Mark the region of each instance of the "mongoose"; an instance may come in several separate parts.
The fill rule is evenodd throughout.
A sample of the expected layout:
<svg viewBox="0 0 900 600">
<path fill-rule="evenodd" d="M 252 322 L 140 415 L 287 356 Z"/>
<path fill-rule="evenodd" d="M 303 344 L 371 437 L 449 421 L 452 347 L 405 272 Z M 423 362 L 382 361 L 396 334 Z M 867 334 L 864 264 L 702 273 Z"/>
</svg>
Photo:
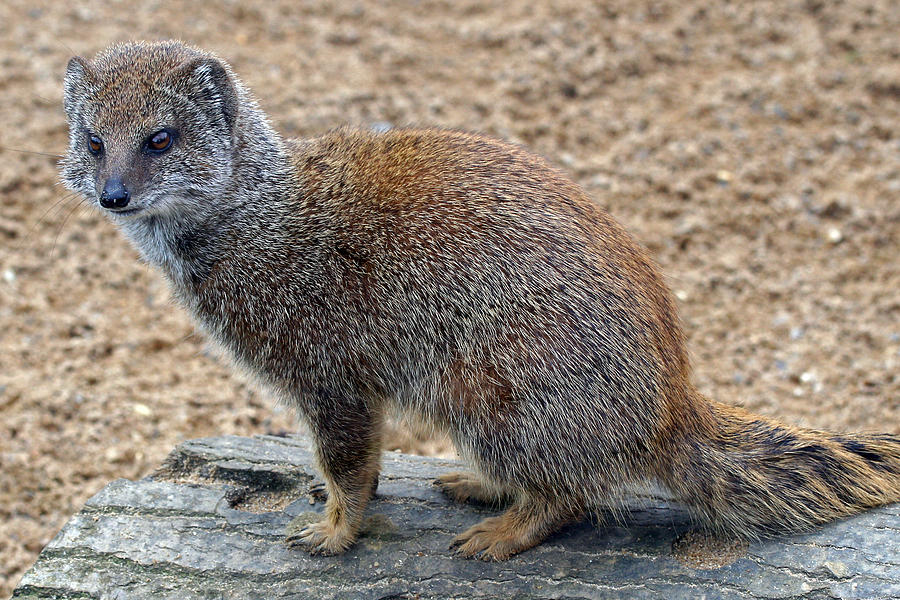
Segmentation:
<svg viewBox="0 0 900 600">
<path fill-rule="evenodd" d="M 283 141 L 253 97 L 224 61 L 201 49 L 172 41 L 117 44 L 90 60 L 71 58 L 64 81 L 64 105 L 70 127 L 69 150 L 60 167 L 65 185 L 96 203 L 148 261 L 163 271 L 176 295 L 201 329 L 227 349 L 237 363 L 298 412 L 308 424 L 328 493 L 325 517 L 288 539 L 314 553 L 340 553 L 353 543 L 378 475 L 382 424 L 386 414 L 405 413 L 447 432 L 473 473 L 449 473 L 437 482 L 456 501 L 508 499 L 508 510 L 461 533 L 452 543 L 463 556 L 501 560 L 537 544 L 564 524 L 595 511 L 620 508 L 626 490 L 652 481 L 668 490 L 713 531 L 752 537 L 798 531 L 869 507 L 900 500 L 900 436 L 884 434 L 841 435 L 788 426 L 705 398 L 693 387 L 684 337 L 673 299 L 647 252 L 581 189 L 547 162 L 519 147 L 479 135 L 437 129 L 337 130 L 312 140 Z"/>
</svg>

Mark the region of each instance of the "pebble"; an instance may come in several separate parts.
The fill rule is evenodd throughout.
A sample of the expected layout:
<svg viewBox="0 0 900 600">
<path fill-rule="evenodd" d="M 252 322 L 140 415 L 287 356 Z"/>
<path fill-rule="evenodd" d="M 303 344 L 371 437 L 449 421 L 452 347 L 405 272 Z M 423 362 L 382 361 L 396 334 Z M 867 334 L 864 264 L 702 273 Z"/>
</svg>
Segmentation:
<svg viewBox="0 0 900 600">
<path fill-rule="evenodd" d="M 849 570 L 846 564 L 841 562 L 831 561 L 825 561 L 822 565 L 836 577 L 841 578 L 847 577 Z"/>
<path fill-rule="evenodd" d="M 811 371 L 805 371 L 800 376 L 800 381 L 811 386 L 814 393 L 820 393 L 824 389 L 824 385 L 819 380 L 817 374 Z"/>
<path fill-rule="evenodd" d="M 830 228 L 828 231 L 828 238 L 833 244 L 837 244 L 844 240 L 843 235 L 841 231 L 837 228 Z"/>
<path fill-rule="evenodd" d="M 601 189 L 608 190 L 612 188 L 612 181 L 609 176 L 603 174 L 599 174 L 590 179 L 590 187 L 597 187 Z"/>
<path fill-rule="evenodd" d="M 376 133 L 384 133 L 392 129 L 393 125 L 389 122 L 385 121 L 375 121 L 370 126 L 370 130 Z"/>
</svg>

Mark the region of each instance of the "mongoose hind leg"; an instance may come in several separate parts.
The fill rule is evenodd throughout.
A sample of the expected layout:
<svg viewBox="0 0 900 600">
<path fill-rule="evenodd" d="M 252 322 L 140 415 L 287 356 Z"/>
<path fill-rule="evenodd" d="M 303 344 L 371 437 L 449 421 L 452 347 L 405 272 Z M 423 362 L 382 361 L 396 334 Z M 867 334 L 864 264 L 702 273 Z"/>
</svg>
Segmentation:
<svg viewBox="0 0 900 600">
<path fill-rule="evenodd" d="M 510 496 L 502 490 L 497 489 L 477 477 L 474 473 L 466 472 L 451 472 L 437 477 L 434 483 L 441 491 L 451 499 L 459 503 L 472 502 L 484 504 L 499 504 L 509 500 Z"/>
<path fill-rule="evenodd" d="M 451 544 L 451 548 L 457 548 L 457 553 L 467 557 L 476 557 L 486 561 L 493 560 L 499 561 L 537 545 L 568 522 L 575 520 L 579 515 L 548 503 L 544 500 L 523 495 L 519 497 L 507 511 L 498 517 L 487 518 L 456 537 Z"/>
</svg>

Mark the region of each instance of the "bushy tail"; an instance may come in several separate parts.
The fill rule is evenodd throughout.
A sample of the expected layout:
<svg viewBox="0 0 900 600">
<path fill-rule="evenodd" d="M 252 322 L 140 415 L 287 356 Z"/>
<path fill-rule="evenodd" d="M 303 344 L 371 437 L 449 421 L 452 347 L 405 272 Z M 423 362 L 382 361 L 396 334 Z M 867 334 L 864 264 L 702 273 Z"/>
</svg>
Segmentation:
<svg viewBox="0 0 900 600">
<path fill-rule="evenodd" d="M 900 501 L 900 436 L 887 434 L 837 434 L 790 427 L 772 420 L 703 399 L 703 408 L 708 411 L 669 455 L 673 458 L 659 478 L 683 501 L 692 507 L 697 517 L 718 531 L 750 537 L 768 536 L 800 531 L 875 506 Z"/>
</svg>

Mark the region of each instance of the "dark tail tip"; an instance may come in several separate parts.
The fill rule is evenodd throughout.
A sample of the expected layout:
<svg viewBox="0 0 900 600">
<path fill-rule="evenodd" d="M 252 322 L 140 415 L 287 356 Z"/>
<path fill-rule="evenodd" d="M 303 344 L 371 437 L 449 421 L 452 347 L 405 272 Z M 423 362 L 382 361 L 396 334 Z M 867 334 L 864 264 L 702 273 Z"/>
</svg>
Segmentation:
<svg viewBox="0 0 900 600">
<path fill-rule="evenodd" d="M 900 436 L 885 434 L 836 435 L 819 431 L 794 428 L 721 405 L 715 405 L 715 421 L 702 433 L 687 438 L 682 452 L 662 479 L 680 498 L 692 507 L 700 519 L 716 529 L 751 537 L 768 536 L 803 530 L 872 507 L 900 500 Z"/>
</svg>

